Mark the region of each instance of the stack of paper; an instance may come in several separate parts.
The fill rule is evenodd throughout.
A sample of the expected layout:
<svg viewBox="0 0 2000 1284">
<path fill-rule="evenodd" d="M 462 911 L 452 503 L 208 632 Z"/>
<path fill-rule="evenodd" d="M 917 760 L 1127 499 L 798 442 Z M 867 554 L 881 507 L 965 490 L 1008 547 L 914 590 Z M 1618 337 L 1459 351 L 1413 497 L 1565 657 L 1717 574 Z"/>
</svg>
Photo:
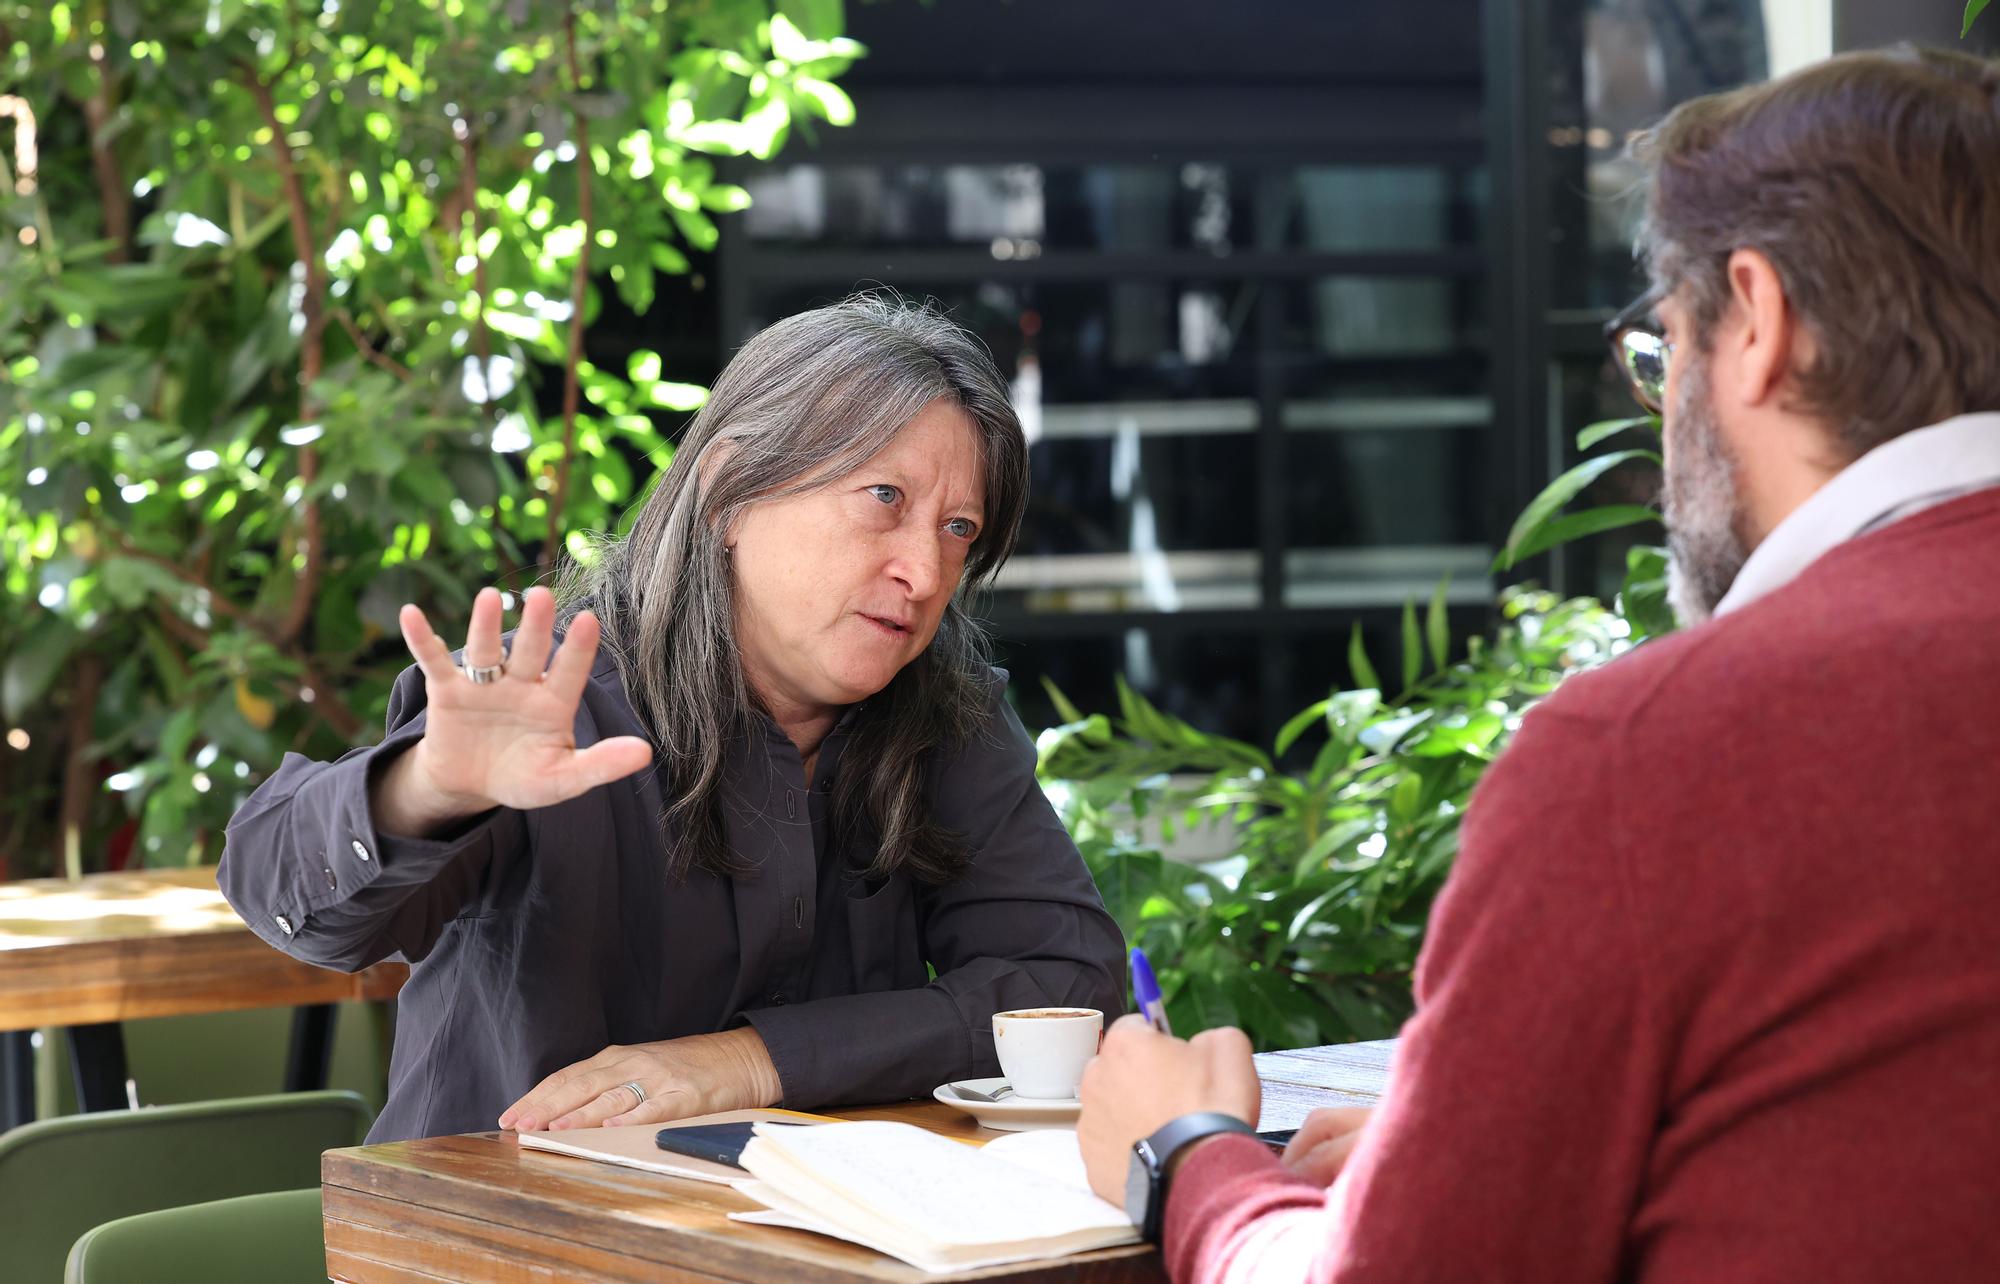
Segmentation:
<svg viewBox="0 0 2000 1284">
<path fill-rule="evenodd" d="M 977 1150 L 908 1124 L 868 1121 L 795 1128 L 758 1127 L 742 1159 L 753 1180 L 736 1183 L 736 1188 L 766 1206 L 768 1212 L 732 1214 L 737 1220 L 813 1231 L 867 1246 L 930 1272 L 957 1271 L 1058 1256 L 1137 1241 L 1138 1235 L 1123 1212 L 1081 1186 L 1073 1133 L 1035 1134 L 1064 1140 L 1062 1156 L 1040 1154 L 1055 1143 L 1039 1143 L 1028 1167 L 990 1149 Z"/>
</svg>

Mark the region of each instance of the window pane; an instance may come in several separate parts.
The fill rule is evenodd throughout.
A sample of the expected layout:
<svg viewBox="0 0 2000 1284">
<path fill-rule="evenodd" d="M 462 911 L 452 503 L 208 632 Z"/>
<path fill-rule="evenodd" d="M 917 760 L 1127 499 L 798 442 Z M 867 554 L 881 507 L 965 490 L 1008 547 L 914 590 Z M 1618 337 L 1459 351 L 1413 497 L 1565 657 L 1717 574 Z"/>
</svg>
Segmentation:
<svg viewBox="0 0 2000 1284">
<path fill-rule="evenodd" d="M 1099 250 L 1125 253 L 1187 251 L 1223 254 L 1252 242 L 1255 175 L 1212 163 L 1138 165 L 795 165 L 759 170 L 744 180 L 753 200 L 742 225 L 752 241 L 767 244 L 985 249 L 997 259 L 1031 258 L 1045 249 Z"/>
<path fill-rule="evenodd" d="M 1553 301 L 1556 308 L 1617 308 L 1643 289 L 1631 249 L 1638 211 L 1633 197 L 1643 173 L 1627 152 L 1633 132 L 1655 125 L 1677 104 L 1699 95 L 1765 79 L 1768 64 L 1763 0 L 1705 0 L 1690 6 L 1635 3 L 1631 0 L 1566 0 L 1553 8 L 1551 28 L 1560 46 L 1551 61 L 1554 99 L 1549 139 Z"/>
<path fill-rule="evenodd" d="M 1295 361 L 1350 362 L 1397 358 L 1436 358 L 1483 349 L 1484 283 L 1480 277 L 1410 276 L 1328 277 L 1309 284 L 1281 288 L 1281 323 L 1275 346 Z M 1462 383 L 1447 371 L 1445 377 Z"/>
<path fill-rule="evenodd" d="M 1473 167 L 1374 165 L 1370 166 L 1307 166 L 1274 175 L 1271 211 L 1267 216 L 1265 244 L 1274 248 L 1333 253 L 1443 249 L 1479 245 L 1484 231 L 1485 173 Z"/>
<path fill-rule="evenodd" d="M 893 286 L 907 299 L 933 298 L 986 342 L 1006 375 L 1031 381 L 1017 398 L 1032 436 L 1034 408 L 1128 400 L 1251 398 L 1257 385 L 1252 328 L 1258 286 L 1244 281 L 942 282 L 898 278 Z M 752 332 L 782 317 L 839 299 L 869 282 L 826 280 L 759 288 L 753 295 L 748 327 Z"/>
</svg>

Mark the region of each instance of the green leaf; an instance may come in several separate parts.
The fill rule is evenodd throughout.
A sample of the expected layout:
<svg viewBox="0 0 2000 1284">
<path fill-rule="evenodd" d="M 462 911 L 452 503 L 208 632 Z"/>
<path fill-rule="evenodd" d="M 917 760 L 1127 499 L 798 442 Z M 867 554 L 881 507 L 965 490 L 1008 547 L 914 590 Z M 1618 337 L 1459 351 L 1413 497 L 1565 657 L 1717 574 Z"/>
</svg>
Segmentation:
<svg viewBox="0 0 2000 1284">
<path fill-rule="evenodd" d="M 175 599 L 187 590 L 187 586 L 164 567 L 140 559 L 114 556 L 105 560 L 100 573 L 103 586 L 107 594 L 122 607 L 133 609 L 146 605 L 153 593 Z"/>
<path fill-rule="evenodd" d="M 1559 511 L 1603 474 L 1624 463 L 1644 459 L 1659 464 L 1658 453 L 1648 450 L 1633 449 L 1615 452 L 1584 461 L 1556 478 L 1519 515 L 1496 564 L 1502 569 L 1510 568 L 1524 556 L 1520 552 Z"/>
<path fill-rule="evenodd" d="M 1420 811 L 1423 788 L 1422 778 L 1414 773 L 1403 776 L 1390 795 L 1390 813 L 1399 822 L 1407 823 L 1415 818 Z"/>
<path fill-rule="evenodd" d="M 792 82 L 793 89 L 809 102 L 831 124 L 838 127 L 851 125 L 857 117 L 852 99 L 834 83 L 802 75 Z"/>
<path fill-rule="evenodd" d="M 843 33 L 843 17 L 841 0 L 779 0 L 776 8 L 792 22 L 805 38 L 817 42 L 832 40 Z"/>
<path fill-rule="evenodd" d="M 1587 426 L 1578 433 L 1576 440 L 1578 452 L 1588 451 L 1610 437 L 1634 428 L 1645 427 L 1658 432 L 1658 418 L 1648 415 L 1636 417 L 1600 421 Z"/>
<path fill-rule="evenodd" d="M 6 660 L 4 670 L 0 670 L 0 710 L 9 724 L 17 724 L 42 697 L 68 657 L 80 636 L 68 620 L 59 615 L 43 614 L 39 620 L 28 628 L 25 635 Z"/>
<path fill-rule="evenodd" d="M 1638 639 L 1672 633 L 1678 624 L 1668 600 L 1667 556 L 1665 550 L 1654 546 L 1637 546 L 1628 551 L 1626 576 L 1617 598 L 1617 606 Z"/>
<path fill-rule="evenodd" d="M 1973 24 L 1989 4 L 1989 0 L 1968 0 L 1964 13 L 1961 40 L 1968 35 Z"/>
<path fill-rule="evenodd" d="M 1381 690 L 1382 683 L 1366 653 L 1360 622 L 1356 621 L 1353 626 L 1348 651 L 1348 659 L 1351 675 L 1356 684 L 1362 688 Z"/>
<path fill-rule="evenodd" d="M 1446 604 L 1450 578 L 1448 574 L 1440 582 L 1430 603 L 1426 619 L 1426 632 L 1430 656 L 1434 671 L 1443 671 L 1448 663 L 1450 635 Z"/>
<path fill-rule="evenodd" d="M 1280 731 L 1274 743 L 1274 753 L 1281 757 L 1306 730 L 1325 716 L 1331 703 L 1330 698 L 1309 706 L 1289 720 Z"/>
<path fill-rule="evenodd" d="M 1548 523 L 1515 553 L 1516 560 L 1522 560 L 1547 550 L 1591 535 L 1618 528 L 1661 520 L 1660 514 L 1651 508 L 1640 505 L 1608 505 L 1560 516 Z"/>
<path fill-rule="evenodd" d="M 60 276 L 62 287 L 87 303 L 93 316 L 110 310 L 122 317 L 158 311 L 179 301 L 193 286 L 194 282 L 173 269 L 146 264 L 128 264 L 64 271 Z"/>
<path fill-rule="evenodd" d="M 1361 735 L 1381 708 L 1380 692 L 1372 687 L 1363 689 L 1338 693 L 1328 702 L 1327 717 L 1329 730 L 1337 741 L 1350 745 L 1359 743 Z"/>
<path fill-rule="evenodd" d="M 1066 723 L 1080 723 L 1084 721 L 1084 715 L 1048 676 L 1044 675 L 1041 680 L 1043 687 L 1062 721 Z"/>
<path fill-rule="evenodd" d="M 1432 723 L 1422 738 L 1409 751 L 1420 757 L 1445 757 L 1462 752 L 1481 753 L 1488 749 L 1503 731 L 1504 721 L 1492 713 L 1481 713 L 1468 718 Z"/>
<path fill-rule="evenodd" d="M 703 208 L 715 212 L 733 212 L 747 209 L 752 202 L 748 189 L 732 184 L 715 184 L 703 190 L 700 195 L 700 202 Z"/>
<path fill-rule="evenodd" d="M 1403 687 L 1406 692 L 1414 687 L 1421 675 L 1423 662 L 1423 646 L 1414 602 L 1406 602 L 1402 616 L 1402 663 Z"/>
<path fill-rule="evenodd" d="M 648 398 L 654 404 L 670 410 L 681 411 L 695 411 L 705 404 L 709 394 L 708 389 L 699 385 L 666 381 L 654 382 L 647 391 Z"/>
</svg>

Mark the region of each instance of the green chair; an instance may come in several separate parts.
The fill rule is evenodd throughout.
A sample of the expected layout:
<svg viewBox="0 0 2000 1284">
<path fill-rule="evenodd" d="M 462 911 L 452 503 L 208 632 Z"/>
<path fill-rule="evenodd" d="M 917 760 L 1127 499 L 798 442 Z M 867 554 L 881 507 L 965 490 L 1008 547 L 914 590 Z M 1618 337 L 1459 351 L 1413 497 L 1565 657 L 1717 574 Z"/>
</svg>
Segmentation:
<svg viewBox="0 0 2000 1284">
<path fill-rule="evenodd" d="M 320 1190 L 316 1188 L 251 1195 L 140 1214 L 104 1223 L 85 1233 L 69 1252 L 65 1284 L 322 1284 L 327 1278 L 323 1239 Z"/>
<path fill-rule="evenodd" d="M 92 1227 L 135 1214 L 245 1195 L 318 1187 L 322 1151 L 359 1144 L 371 1120 L 367 1105 L 352 1092 L 319 1091 L 94 1113 L 33 1122 L 0 1134 L 0 1257 L 7 1279 L 22 1284 L 51 1284 L 61 1278 L 71 1246 Z"/>
</svg>

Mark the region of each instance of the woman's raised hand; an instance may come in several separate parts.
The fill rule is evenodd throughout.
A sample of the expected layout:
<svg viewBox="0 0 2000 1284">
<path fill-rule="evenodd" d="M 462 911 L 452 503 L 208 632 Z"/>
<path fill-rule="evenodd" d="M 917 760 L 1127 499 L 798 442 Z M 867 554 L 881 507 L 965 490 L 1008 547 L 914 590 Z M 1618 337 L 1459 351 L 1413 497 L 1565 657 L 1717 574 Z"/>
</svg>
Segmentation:
<svg viewBox="0 0 2000 1284">
<path fill-rule="evenodd" d="M 398 619 L 407 646 L 423 673 L 428 700 L 423 738 L 384 772 L 370 798 L 378 827 L 415 837 L 448 823 L 498 806 L 520 809 L 550 806 L 646 768 L 653 758 L 650 744 L 640 737 L 618 736 L 578 750 L 573 735 L 575 715 L 596 654 L 600 626 L 588 610 L 574 617 L 551 663 L 555 601 L 547 588 L 528 589 L 510 654 L 501 648 L 501 594 L 489 586 L 476 595 L 464 652 L 466 669 L 504 665 L 504 672 L 488 683 L 476 683 L 459 668 L 418 607 L 405 604 Z"/>
</svg>

